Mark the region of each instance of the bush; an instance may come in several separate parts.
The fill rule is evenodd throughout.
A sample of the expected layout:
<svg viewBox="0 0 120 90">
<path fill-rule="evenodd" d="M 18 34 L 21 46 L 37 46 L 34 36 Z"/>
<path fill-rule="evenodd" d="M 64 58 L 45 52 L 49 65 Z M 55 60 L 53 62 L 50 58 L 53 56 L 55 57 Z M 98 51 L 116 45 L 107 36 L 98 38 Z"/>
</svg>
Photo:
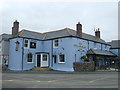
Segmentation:
<svg viewBox="0 0 120 90">
<path fill-rule="evenodd" d="M 90 61 L 88 57 L 89 56 L 82 56 L 81 59 L 84 59 L 85 62 L 89 62 Z"/>
</svg>

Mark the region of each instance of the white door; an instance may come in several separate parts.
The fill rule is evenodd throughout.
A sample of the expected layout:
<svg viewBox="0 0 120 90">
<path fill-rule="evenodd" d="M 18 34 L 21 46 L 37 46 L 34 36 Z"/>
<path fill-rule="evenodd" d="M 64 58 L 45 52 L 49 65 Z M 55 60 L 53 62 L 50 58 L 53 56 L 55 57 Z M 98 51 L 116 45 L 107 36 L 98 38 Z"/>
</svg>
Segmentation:
<svg viewBox="0 0 120 90">
<path fill-rule="evenodd" d="M 48 55 L 49 54 L 43 53 L 41 55 L 41 67 L 48 67 L 49 66 Z"/>
</svg>

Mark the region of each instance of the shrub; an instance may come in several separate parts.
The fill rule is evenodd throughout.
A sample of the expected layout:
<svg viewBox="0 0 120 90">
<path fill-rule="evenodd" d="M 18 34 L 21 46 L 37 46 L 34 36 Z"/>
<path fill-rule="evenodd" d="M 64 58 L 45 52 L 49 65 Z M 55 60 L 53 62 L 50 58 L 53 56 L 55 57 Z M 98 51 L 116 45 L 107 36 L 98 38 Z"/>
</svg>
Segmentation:
<svg viewBox="0 0 120 90">
<path fill-rule="evenodd" d="M 85 60 L 83 61 L 89 62 L 90 61 L 88 57 L 89 56 L 83 56 L 80 58 Z"/>
</svg>

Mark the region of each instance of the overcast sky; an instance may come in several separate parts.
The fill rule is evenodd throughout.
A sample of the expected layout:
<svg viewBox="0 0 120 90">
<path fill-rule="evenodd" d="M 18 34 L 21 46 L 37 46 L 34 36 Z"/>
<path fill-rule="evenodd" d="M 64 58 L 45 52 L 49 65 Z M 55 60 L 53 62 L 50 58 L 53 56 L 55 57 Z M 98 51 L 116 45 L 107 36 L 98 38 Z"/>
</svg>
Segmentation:
<svg viewBox="0 0 120 90">
<path fill-rule="evenodd" d="M 105 41 L 109 41 L 118 39 L 118 3 L 116 2 L 45 2 L 35 1 L 35 0 L 27 2 L 23 1 L 20 2 L 16 1 L 6 0 L 2 2 L 2 9 L 0 6 L 0 11 L 2 11 L 2 14 L 0 14 L 2 17 L 2 26 L 0 23 L 0 28 L 1 26 L 2 30 L 0 33 L 6 33 L 10 34 L 11 33 L 12 23 L 16 20 L 18 20 L 20 23 L 20 30 L 25 29 L 34 31 L 43 32 L 58 30 L 68 27 L 69 28 L 76 29 L 76 23 L 79 22 L 83 25 L 83 32 L 94 35 L 94 27 L 96 28 L 100 28 L 101 34 L 101 38 L 105 40 Z"/>
</svg>

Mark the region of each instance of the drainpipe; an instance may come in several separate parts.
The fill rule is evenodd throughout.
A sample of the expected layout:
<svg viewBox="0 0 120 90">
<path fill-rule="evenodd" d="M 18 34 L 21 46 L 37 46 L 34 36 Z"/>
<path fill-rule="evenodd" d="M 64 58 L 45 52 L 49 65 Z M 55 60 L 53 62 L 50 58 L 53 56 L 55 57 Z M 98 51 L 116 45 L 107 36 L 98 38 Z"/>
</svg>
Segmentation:
<svg viewBox="0 0 120 90">
<path fill-rule="evenodd" d="M 23 70 L 23 61 L 24 49 L 24 39 L 23 37 L 22 46 L 22 72 Z"/>
<path fill-rule="evenodd" d="M 53 56 L 53 39 L 52 42 L 52 48 L 51 53 Z M 53 68 L 53 57 L 52 55 L 51 62 L 52 62 L 51 65 Z"/>
</svg>

